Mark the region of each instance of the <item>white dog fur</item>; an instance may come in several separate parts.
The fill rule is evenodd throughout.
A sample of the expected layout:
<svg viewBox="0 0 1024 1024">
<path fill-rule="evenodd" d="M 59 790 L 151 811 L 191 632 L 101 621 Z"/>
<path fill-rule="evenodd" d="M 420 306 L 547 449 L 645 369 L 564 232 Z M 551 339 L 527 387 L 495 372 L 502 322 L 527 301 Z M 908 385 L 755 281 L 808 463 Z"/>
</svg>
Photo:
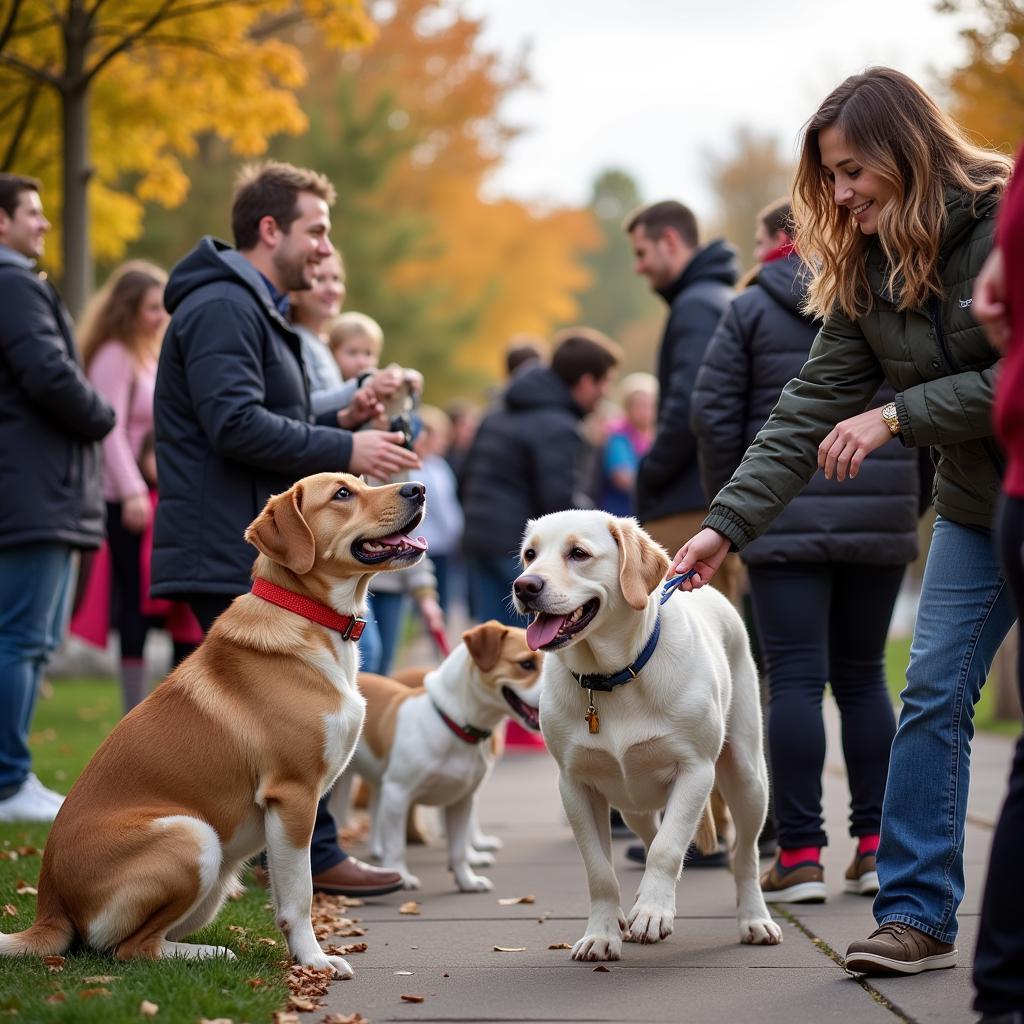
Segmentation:
<svg viewBox="0 0 1024 1024">
<path fill-rule="evenodd" d="M 633 521 L 598 511 L 571 510 L 548 515 L 527 523 L 521 554 L 524 570 L 512 588 L 521 613 L 538 613 L 528 632 L 530 643 L 546 651 L 541 702 L 542 734 L 560 769 L 560 794 L 585 865 L 592 904 L 585 934 L 571 949 L 575 960 L 614 960 L 620 958 L 622 941 L 657 942 L 672 933 L 676 907 L 675 893 L 685 853 L 703 818 L 710 823 L 706 807 L 715 781 L 733 814 L 735 830 L 732 864 L 736 886 L 740 940 L 745 943 L 781 943 L 782 931 L 769 915 L 759 884 L 757 839 L 766 815 L 768 789 L 757 678 L 743 621 L 725 597 L 710 588 L 674 595 L 661 607 L 659 585 L 669 565 L 666 553 Z M 609 806 L 617 807 L 648 849 L 645 871 L 628 918 L 620 910 L 620 891 L 611 858 Z M 662 634 L 652 657 L 634 679 L 608 692 L 593 692 L 600 730 L 592 734 L 587 723 L 588 693 L 571 673 L 613 675 L 635 660 L 652 634 L 660 610 Z M 554 632 L 554 622 L 583 611 Z"/>
</svg>

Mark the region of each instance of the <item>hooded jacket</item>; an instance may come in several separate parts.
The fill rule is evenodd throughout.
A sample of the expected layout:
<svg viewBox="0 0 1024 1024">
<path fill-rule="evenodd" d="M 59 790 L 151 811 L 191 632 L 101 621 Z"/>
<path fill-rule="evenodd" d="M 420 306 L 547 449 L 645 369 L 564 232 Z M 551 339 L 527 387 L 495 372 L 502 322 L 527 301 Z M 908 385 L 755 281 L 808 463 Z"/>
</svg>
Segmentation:
<svg viewBox="0 0 1024 1024">
<path fill-rule="evenodd" d="M 825 320 L 799 376 L 787 384 L 775 408 L 729 483 L 717 494 L 706 522 L 741 550 L 768 528 L 817 470 L 817 445 L 837 423 L 866 410 L 884 378 L 893 387 L 903 442 L 908 446 L 931 447 L 936 467 L 934 498 L 937 513 L 961 525 L 990 528 L 1004 461 L 992 435 L 992 402 L 998 357 L 971 312 L 974 281 L 992 246 L 998 197 L 994 192 L 976 199 L 951 189 L 946 200 L 947 221 L 940 244 L 939 265 L 943 296 L 921 308 L 899 312 L 885 289 L 886 263 L 877 238 L 869 251 L 867 269 L 875 306 L 864 316 L 852 321 L 837 309 Z"/>
<path fill-rule="evenodd" d="M 800 374 L 821 323 L 800 311 L 807 292 L 806 268 L 795 253 L 762 266 L 751 284 L 731 303 L 708 346 L 693 395 L 691 424 L 697 437 L 705 492 L 712 499 L 734 473 L 747 449 L 771 413 L 785 385 Z M 790 562 L 853 562 L 878 565 L 903 564 L 917 557 L 917 517 L 922 501 L 918 454 L 894 439 L 866 458 L 857 477 L 840 483 L 816 472 L 807 487 L 785 507 L 769 529 L 742 551 L 747 564 Z M 878 407 L 893 399 L 893 391 L 887 385 L 870 404 Z"/>
<path fill-rule="evenodd" d="M 503 558 L 517 554 L 527 519 L 591 503 L 579 493 L 578 481 L 587 447 L 579 428 L 584 411 L 574 402 L 567 385 L 548 367 L 536 366 L 517 374 L 495 406 L 484 416 L 465 461 L 460 493 L 465 517 L 464 548 L 471 555 L 486 558 Z"/>
<path fill-rule="evenodd" d="M 207 237 L 172 270 L 165 292 L 165 303 L 172 316 L 161 351 L 155 394 L 155 432 L 160 500 L 155 523 L 151 592 L 156 596 L 202 593 L 238 594 L 247 589 L 256 552 L 243 540 L 243 532 L 273 494 L 287 490 L 298 478 L 315 473 L 346 470 L 352 453 L 351 433 L 313 422 L 299 337 L 273 304 L 268 288 L 251 263 L 225 243 Z"/>
<path fill-rule="evenodd" d="M 706 347 L 727 305 L 734 296 L 733 286 L 739 276 L 735 250 L 722 240 L 715 240 L 697 251 L 676 281 L 658 292 L 671 307 L 658 355 L 659 402 L 656 437 L 651 448 L 638 465 L 636 489 L 637 518 L 645 522 L 684 512 L 708 508 L 700 480 L 696 439 L 690 427 L 691 394 Z"/>
<path fill-rule="evenodd" d="M 69 316 L 52 286 L 33 269 L 33 262 L 6 246 L 0 246 L 0 491 L 0 547 L 47 542 L 63 543 L 76 548 L 97 548 L 103 539 L 105 509 L 102 489 L 100 440 L 114 427 L 115 412 L 90 384 L 82 371 Z"/>
</svg>

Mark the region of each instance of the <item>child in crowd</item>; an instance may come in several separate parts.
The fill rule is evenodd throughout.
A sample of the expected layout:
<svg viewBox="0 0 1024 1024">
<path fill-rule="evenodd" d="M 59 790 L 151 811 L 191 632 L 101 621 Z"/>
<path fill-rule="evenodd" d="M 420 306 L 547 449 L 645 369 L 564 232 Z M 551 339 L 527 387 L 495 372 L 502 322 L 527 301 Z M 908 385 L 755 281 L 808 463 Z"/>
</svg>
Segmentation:
<svg viewBox="0 0 1024 1024">
<path fill-rule="evenodd" d="M 330 323 L 327 334 L 328 346 L 341 372 L 342 378 L 346 381 L 372 371 L 378 366 L 383 345 L 383 333 L 379 324 L 368 315 L 358 312 L 346 312 L 335 317 Z"/>
</svg>

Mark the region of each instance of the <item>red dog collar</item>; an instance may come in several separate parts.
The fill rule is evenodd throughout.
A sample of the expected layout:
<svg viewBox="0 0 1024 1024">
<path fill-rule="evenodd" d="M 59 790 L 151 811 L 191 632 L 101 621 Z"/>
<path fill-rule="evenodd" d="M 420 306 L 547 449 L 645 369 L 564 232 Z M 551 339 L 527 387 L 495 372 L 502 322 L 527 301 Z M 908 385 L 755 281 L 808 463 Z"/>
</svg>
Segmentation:
<svg viewBox="0 0 1024 1024">
<path fill-rule="evenodd" d="M 262 577 L 256 577 L 253 582 L 251 592 L 260 598 L 340 633 L 343 640 L 358 641 L 365 626 L 365 620 L 355 616 L 339 614 L 325 604 L 303 596 L 275 584 Z"/>
</svg>

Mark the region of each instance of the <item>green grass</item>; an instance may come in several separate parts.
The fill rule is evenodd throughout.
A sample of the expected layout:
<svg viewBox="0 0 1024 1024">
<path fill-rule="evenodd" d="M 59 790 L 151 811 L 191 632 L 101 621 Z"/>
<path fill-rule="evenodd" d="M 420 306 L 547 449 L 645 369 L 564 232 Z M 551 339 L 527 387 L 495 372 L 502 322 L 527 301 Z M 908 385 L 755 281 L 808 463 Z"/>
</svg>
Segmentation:
<svg viewBox="0 0 1024 1024">
<path fill-rule="evenodd" d="M 975 708 L 974 722 L 976 730 L 993 732 L 1009 736 L 1017 736 L 1021 730 L 1021 724 L 1016 721 L 997 718 L 995 714 L 994 688 L 987 684 L 982 690 L 981 698 Z M 905 685 L 905 673 L 909 658 L 911 641 L 909 637 L 889 641 L 886 650 L 886 669 L 889 689 L 894 702 L 899 708 L 899 695 Z"/>
<path fill-rule="evenodd" d="M 250 884 L 244 898 L 228 903 L 215 922 L 197 934 L 195 941 L 228 946 L 238 955 L 237 961 L 207 961 L 117 962 L 113 957 L 82 951 L 69 952 L 61 970 L 53 971 L 38 958 L 0 958 L 0 1018 L 13 1021 L 111 1024 L 141 1020 L 140 1005 L 144 999 L 159 1006 L 158 1024 L 194 1024 L 202 1018 L 229 1018 L 238 1024 L 266 1022 L 287 1000 L 285 945 L 267 906 L 267 892 Z M 32 744 L 35 771 L 46 785 L 65 793 L 117 719 L 121 700 L 115 683 L 107 681 L 67 680 L 55 683 L 51 697 L 41 699 L 35 718 Z M 11 932 L 26 928 L 34 919 L 36 897 L 15 892 L 20 881 L 35 885 L 41 864 L 40 854 L 29 851 L 43 849 L 49 826 L 0 824 L 0 853 L 23 850 L 16 860 L 0 859 L 0 931 Z M 14 917 L 2 910 L 7 903 L 17 909 Z M 109 992 L 82 997 L 82 993 L 97 989 Z M 275 946 L 259 942 L 261 938 L 273 940 Z M 85 980 L 106 977 L 109 981 Z"/>
</svg>

